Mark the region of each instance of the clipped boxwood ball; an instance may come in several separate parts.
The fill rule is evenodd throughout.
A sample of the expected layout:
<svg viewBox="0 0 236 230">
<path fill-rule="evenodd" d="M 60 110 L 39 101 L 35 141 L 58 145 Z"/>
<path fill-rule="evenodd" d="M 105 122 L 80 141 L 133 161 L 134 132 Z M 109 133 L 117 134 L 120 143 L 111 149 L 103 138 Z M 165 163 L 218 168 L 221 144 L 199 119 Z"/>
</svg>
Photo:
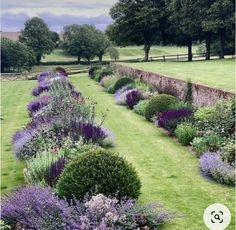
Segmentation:
<svg viewBox="0 0 236 230">
<path fill-rule="evenodd" d="M 125 78 L 121 78 L 118 80 L 117 81 L 114 85 L 114 90 L 116 91 L 124 86 L 128 84 L 130 84 L 134 83 L 134 80 L 128 77 L 123 77 Z"/>
<path fill-rule="evenodd" d="M 95 78 L 96 72 L 101 68 L 97 66 L 91 66 L 89 69 L 88 74 L 89 72 L 89 77 L 93 79 Z"/>
<path fill-rule="evenodd" d="M 107 196 L 117 197 L 119 200 L 123 197 L 136 198 L 140 195 L 141 182 L 136 172 L 132 166 L 123 158 L 118 155 L 103 149 L 96 149 L 98 150 L 91 151 L 84 155 L 76 157 L 73 162 L 72 162 L 66 166 L 57 183 L 56 187 L 58 192 L 61 197 L 65 197 L 69 199 L 74 197 L 78 199 L 82 199 L 87 193 L 97 194 L 101 193 Z"/>
<path fill-rule="evenodd" d="M 172 106 L 179 102 L 179 100 L 175 97 L 170 95 L 164 94 L 160 94 L 151 98 L 149 102 L 147 104 L 145 110 L 145 118 L 150 121 L 153 117 L 153 116 L 159 112 L 162 112 L 167 110 L 171 108 L 171 106 Z"/>
</svg>

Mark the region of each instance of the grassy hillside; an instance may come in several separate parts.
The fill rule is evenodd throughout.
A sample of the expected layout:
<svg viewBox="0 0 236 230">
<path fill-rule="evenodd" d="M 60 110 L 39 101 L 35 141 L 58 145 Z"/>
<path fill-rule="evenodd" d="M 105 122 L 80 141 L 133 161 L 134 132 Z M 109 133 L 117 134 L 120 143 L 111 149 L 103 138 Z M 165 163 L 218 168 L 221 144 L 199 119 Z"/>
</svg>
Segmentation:
<svg viewBox="0 0 236 230">
<path fill-rule="evenodd" d="M 143 46 L 129 46 L 125 47 L 116 47 L 119 53 L 119 59 L 122 60 L 138 58 L 140 58 L 144 57 L 144 55 Z M 166 46 L 153 46 L 150 51 L 150 56 L 168 55 L 185 54 L 187 53 L 187 47 Z M 52 61 L 76 61 L 77 57 L 72 56 L 68 55 L 65 54 L 62 49 L 55 49 L 54 52 L 49 55 L 46 55 L 44 59 L 43 58 L 43 62 Z M 103 60 L 110 60 L 109 54 L 105 54 Z M 197 47 L 193 46 L 193 52 L 195 52 L 197 48 Z"/>
<path fill-rule="evenodd" d="M 129 63 L 121 63 L 129 66 L 143 70 L 159 73 L 176 78 L 184 80 L 191 79 L 192 82 L 199 83 L 211 86 L 220 88 L 234 92 L 235 88 L 235 63 L 234 59 L 227 59 L 223 60 L 198 61 L 190 62 L 163 62 Z"/>
</svg>

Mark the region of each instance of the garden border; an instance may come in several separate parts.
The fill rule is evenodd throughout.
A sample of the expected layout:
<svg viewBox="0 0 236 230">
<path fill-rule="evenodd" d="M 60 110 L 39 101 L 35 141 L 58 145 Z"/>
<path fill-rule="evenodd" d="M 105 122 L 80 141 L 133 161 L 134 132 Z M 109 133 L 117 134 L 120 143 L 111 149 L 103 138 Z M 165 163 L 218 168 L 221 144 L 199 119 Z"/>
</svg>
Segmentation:
<svg viewBox="0 0 236 230">
<path fill-rule="evenodd" d="M 137 78 L 153 86 L 160 92 L 171 94 L 177 97 L 181 100 L 185 100 L 187 95 L 188 82 L 183 80 L 178 79 L 157 73 L 155 73 L 146 71 L 115 63 L 110 64 L 115 70 L 116 73 L 122 76 L 129 76 Z M 235 94 L 221 89 L 207 86 L 202 84 L 192 83 L 192 101 L 193 105 L 198 107 L 203 106 L 213 105 L 217 101 L 220 99 L 226 99 L 231 98 L 235 96 Z"/>
</svg>

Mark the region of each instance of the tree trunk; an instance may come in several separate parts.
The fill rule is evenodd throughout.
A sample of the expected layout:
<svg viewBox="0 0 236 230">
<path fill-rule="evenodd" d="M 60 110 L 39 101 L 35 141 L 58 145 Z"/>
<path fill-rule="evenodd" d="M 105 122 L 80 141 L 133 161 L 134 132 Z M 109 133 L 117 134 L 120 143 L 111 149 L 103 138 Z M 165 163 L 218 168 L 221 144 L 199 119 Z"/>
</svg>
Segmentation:
<svg viewBox="0 0 236 230">
<path fill-rule="evenodd" d="M 77 59 L 79 63 L 81 61 L 81 57 L 79 55 Z"/>
<path fill-rule="evenodd" d="M 41 54 L 37 54 L 36 57 L 36 61 L 37 65 L 39 65 L 41 60 Z"/>
<path fill-rule="evenodd" d="M 224 32 L 222 28 L 220 31 L 220 56 L 219 56 L 222 60 L 224 57 Z"/>
<path fill-rule="evenodd" d="M 204 59 L 209 60 L 210 60 L 210 56 L 211 46 L 211 32 L 208 32 L 206 35 L 205 41 L 206 43 L 206 58 Z"/>
<path fill-rule="evenodd" d="M 102 55 L 99 55 L 99 62 L 102 62 Z"/>
<path fill-rule="evenodd" d="M 188 45 L 188 61 L 192 61 L 192 41 L 190 41 Z"/>
<path fill-rule="evenodd" d="M 149 53 L 151 46 L 152 45 L 145 44 L 144 46 L 144 50 L 145 54 L 144 61 L 148 61 L 149 59 Z"/>
</svg>

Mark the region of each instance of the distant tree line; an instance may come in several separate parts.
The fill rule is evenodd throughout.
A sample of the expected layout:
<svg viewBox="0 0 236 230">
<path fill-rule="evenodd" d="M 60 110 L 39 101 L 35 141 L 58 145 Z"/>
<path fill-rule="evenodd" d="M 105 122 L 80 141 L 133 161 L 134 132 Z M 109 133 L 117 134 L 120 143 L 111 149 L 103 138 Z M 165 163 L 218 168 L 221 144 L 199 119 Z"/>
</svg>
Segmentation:
<svg viewBox="0 0 236 230">
<path fill-rule="evenodd" d="M 33 65 L 39 64 L 42 58 L 46 54 L 50 54 L 54 48 L 58 46 L 59 40 L 59 35 L 55 32 L 51 32 L 45 22 L 41 19 L 37 17 L 33 17 L 33 18 L 26 21 L 24 30 L 22 30 L 18 41 L 16 42 L 6 38 L 1 38 L 1 72 L 6 72 L 15 71 L 22 72 L 20 71 L 30 70 Z"/>
<path fill-rule="evenodd" d="M 109 11 L 114 23 L 108 27 L 106 32 L 111 41 L 115 42 L 116 45 L 123 46 L 135 44 L 136 45 L 144 45 L 145 60 L 148 60 L 151 46 L 155 44 L 172 44 L 188 47 L 188 60 L 192 61 L 192 46 L 194 42 L 205 42 L 206 60 L 210 59 L 211 47 L 219 54 L 220 58 L 224 58 L 226 52 L 234 53 L 235 21 L 234 23 L 235 0 L 144 0 L 119 0 Z"/>
</svg>

